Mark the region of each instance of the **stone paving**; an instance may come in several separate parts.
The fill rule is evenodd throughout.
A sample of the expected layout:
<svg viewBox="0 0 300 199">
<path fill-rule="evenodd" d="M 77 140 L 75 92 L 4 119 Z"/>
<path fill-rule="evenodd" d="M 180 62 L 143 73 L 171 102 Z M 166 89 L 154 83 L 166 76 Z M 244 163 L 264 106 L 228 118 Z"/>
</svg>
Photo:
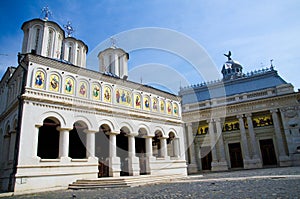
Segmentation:
<svg viewBox="0 0 300 199">
<path fill-rule="evenodd" d="M 194 175 L 190 176 L 186 179 L 170 183 L 163 183 L 143 186 L 141 187 L 119 188 L 105 189 L 79 190 L 65 190 L 32 194 L 7 197 L 12 199 L 31 198 L 70 198 L 82 199 L 99 198 L 118 198 L 122 199 L 137 198 L 206 198 L 266 198 L 266 199 L 271 198 L 300 198 L 300 167 L 284 167 L 282 168 L 274 168 L 250 170 L 244 170 L 227 172 L 205 173 L 201 175 Z"/>
</svg>

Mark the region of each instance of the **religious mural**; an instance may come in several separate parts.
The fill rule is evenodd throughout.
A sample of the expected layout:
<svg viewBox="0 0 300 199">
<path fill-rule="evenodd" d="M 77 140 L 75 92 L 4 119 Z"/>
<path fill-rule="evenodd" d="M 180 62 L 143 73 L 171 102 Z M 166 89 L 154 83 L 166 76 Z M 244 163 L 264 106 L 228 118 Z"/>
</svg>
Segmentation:
<svg viewBox="0 0 300 199">
<path fill-rule="evenodd" d="M 135 99 L 134 103 L 134 107 L 140 109 L 141 107 L 141 95 L 137 94 L 134 94 L 134 101 Z"/>
<path fill-rule="evenodd" d="M 107 86 L 105 86 L 104 91 L 104 99 L 103 97 L 104 101 L 105 102 L 109 102 L 110 103 L 112 101 L 111 96 L 112 98 L 111 93 L 111 88 Z"/>
<path fill-rule="evenodd" d="M 40 70 L 36 72 L 35 77 L 35 82 L 34 87 L 37 88 L 42 89 L 44 88 L 45 74 L 43 71 Z"/>
<path fill-rule="evenodd" d="M 115 95 L 116 99 L 116 103 L 123 105 L 130 106 L 131 106 L 131 94 L 128 90 L 120 89 L 116 89 Z"/>
<path fill-rule="evenodd" d="M 163 113 L 165 112 L 165 102 L 162 100 L 160 100 L 160 112 Z"/>
<path fill-rule="evenodd" d="M 173 106 L 173 111 L 174 115 L 178 116 L 178 110 L 179 112 L 178 104 L 174 103 Z"/>
<path fill-rule="evenodd" d="M 167 112 L 168 114 L 172 114 L 172 106 L 171 102 L 167 102 Z"/>
<path fill-rule="evenodd" d="M 65 89 L 64 89 L 66 94 L 74 94 L 74 79 L 70 77 L 68 77 L 67 79 L 66 77 L 65 84 Z"/>
<path fill-rule="evenodd" d="M 52 91 L 58 92 L 59 91 L 60 77 L 56 74 L 51 74 L 49 80 L 50 80 L 49 83 L 49 90 Z"/>
<path fill-rule="evenodd" d="M 143 109 L 146 110 L 150 111 L 150 98 L 148 96 L 144 96 L 143 99 Z"/>
<path fill-rule="evenodd" d="M 92 98 L 95 100 L 100 100 L 100 86 L 97 84 L 93 84 L 92 87 Z"/>
<path fill-rule="evenodd" d="M 157 112 L 158 110 L 158 102 L 157 98 L 152 98 L 152 111 L 153 111 Z"/>
<path fill-rule="evenodd" d="M 79 96 L 83 97 L 87 97 L 87 83 L 83 81 L 82 80 L 79 84 L 79 89 L 78 90 Z"/>
</svg>

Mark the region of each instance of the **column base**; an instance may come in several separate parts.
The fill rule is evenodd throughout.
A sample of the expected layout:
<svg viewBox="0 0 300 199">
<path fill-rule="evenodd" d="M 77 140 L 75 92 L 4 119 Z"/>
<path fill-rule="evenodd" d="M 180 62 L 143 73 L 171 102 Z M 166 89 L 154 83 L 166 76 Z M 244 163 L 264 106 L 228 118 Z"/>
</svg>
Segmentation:
<svg viewBox="0 0 300 199">
<path fill-rule="evenodd" d="M 259 158 L 257 159 L 245 159 L 243 160 L 244 164 L 244 169 L 249 169 L 262 168 L 262 163 L 260 159 Z"/>
<path fill-rule="evenodd" d="M 112 177 L 118 177 L 120 176 L 121 166 L 120 158 L 118 157 L 110 157 L 108 158 L 109 162 L 109 176 Z"/>
<path fill-rule="evenodd" d="M 71 162 L 71 158 L 69 157 L 60 157 L 60 162 L 63 163 L 70 163 Z"/>
<path fill-rule="evenodd" d="M 97 163 L 98 165 L 98 158 L 96 157 L 88 157 L 88 162 L 93 163 Z"/>
<path fill-rule="evenodd" d="M 188 172 L 188 174 L 194 174 L 198 172 L 198 169 L 196 164 L 192 163 L 193 164 L 188 164 L 187 170 Z"/>
<path fill-rule="evenodd" d="M 136 176 L 140 175 L 140 171 L 139 158 L 137 157 L 129 157 L 127 158 L 128 162 L 128 171 L 130 176 Z"/>
<path fill-rule="evenodd" d="M 279 166 L 291 166 L 292 165 L 292 161 L 291 161 L 290 157 L 289 157 L 285 155 L 286 156 L 279 156 Z"/>
<path fill-rule="evenodd" d="M 211 165 L 211 170 L 214 171 L 224 171 L 228 170 L 228 166 L 227 161 L 221 161 L 219 162 L 212 162 Z"/>
</svg>

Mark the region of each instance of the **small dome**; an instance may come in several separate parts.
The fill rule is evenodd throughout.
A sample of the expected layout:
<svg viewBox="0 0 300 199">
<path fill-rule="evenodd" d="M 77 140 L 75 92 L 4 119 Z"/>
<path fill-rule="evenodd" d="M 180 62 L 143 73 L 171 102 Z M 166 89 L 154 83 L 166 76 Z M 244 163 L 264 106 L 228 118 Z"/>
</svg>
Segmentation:
<svg viewBox="0 0 300 199">
<path fill-rule="evenodd" d="M 227 60 L 223 65 L 222 70 L 223 78 L 224 80 L 233 79 L 237 78 L 242 77 L 242 68 L 243 68 L 241 64 L 237 61 L 230 59 L 231 60 Z"/>
</svg>

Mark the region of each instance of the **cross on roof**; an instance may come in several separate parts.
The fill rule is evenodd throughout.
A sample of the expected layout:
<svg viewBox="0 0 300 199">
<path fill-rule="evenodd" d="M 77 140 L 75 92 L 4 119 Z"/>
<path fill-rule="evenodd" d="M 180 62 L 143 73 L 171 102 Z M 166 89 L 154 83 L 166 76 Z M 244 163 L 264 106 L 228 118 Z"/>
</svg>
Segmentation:
<svg viewBox="0 0 300 199">
<path fill-rule="evenodd" d="M 73 26 L 72 28 L 71 23 L 69 20 L 66 25 L 64 25 L 65 30 L 66 30 L 68 38 L 69 37 L 71 37 L 71 35 L 74 31 Z"/>
<path fill-rule="evenodd" d="M 42 15 L 44 12 L 45 15 L 44 20 L 46 20 L 47 21 L 52 14 L 49 8 L 48 7 L 48 6 L 44 7 L 43 7 L 42 11 Z"/>
</svg>

